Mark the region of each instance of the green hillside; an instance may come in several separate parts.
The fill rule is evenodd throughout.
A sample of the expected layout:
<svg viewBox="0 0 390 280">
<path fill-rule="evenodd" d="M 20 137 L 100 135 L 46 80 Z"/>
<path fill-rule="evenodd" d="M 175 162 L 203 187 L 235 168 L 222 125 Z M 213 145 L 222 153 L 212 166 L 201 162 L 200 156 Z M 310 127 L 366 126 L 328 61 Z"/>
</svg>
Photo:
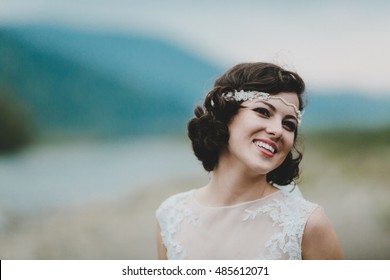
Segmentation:
<svg viewBox="0 0 390 280">
<path fill-rule="evenodd" d="M 192 107 L 203 92 L 199 92 L 211 75 L 218 73 L 217 69 L 178 49 L 158 41 L 142 38 L 91 34 L 59 29 L 56 33 L 51 29 L 32 28 L 0 29 L 0 86 L 13 94 L 15 99 L 28 108 L 41 136 L 72 135 L 106 137 L 152 133 L 182 133 L 185 126 L 185 121 L 192 112 Z M 118 63 L 116 71 L 108 71 L 113 65 L 105 67 L 99 63 L 105 59 L 98 60 L 100 53 L 111 58 L 123 59 L 123 63 Z M 101 45 L 95 44 L 94 49 L 103 49 L 95 54 L 97 63 L 86 54 L 91 46 L 84 43 L 86 37 L 86 42 L 98 41 Z M 57 46 L 60 39 L 68 42 L 68 48 L 61 49 Z M 133 53 L 137 60 L 128 61 L 127 53 Z M 166 64 L 173 62 L 165 67 L 160 60 L 154 59 L 155 56 L 162 57 Z M 70 46 L 81 49 L 79 53 L 72 54 Z M 108 42 L 112 49 L 108 50 L 103 42 Z M 119 48 L 126 53 L 120 57 Z M 118 75 L 127 71 L 125 77 Z M 160 82 L 162 75 L 166 82 Z M 143 63 L 144 67 L 134 67 Z M 54 33 L 58 37 L 51 37 Z M 143 46 L 143 50 L 138 47 Z"/>
</svg>

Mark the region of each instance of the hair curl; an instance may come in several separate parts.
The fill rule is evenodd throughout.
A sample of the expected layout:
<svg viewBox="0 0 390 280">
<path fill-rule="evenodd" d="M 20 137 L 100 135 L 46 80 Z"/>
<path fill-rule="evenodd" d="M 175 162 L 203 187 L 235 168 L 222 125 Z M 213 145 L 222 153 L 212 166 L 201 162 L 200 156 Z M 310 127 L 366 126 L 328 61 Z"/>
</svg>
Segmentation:
<svg viewBox="0 0 390 280">
<path fill-rule="evenodd" d="M 203 106 L 197 106 L 194 111 L 195 117 L 190 120 L 188 124 L 188 136 L 191 140 L 194 153 L 201 162 L 206 171 L 212 171 L 217 166 L 220 153 L 228 145 L 229 135 L 228 125 L 232 119 L 237 113 L 242 103 L 234 100 L 225 100 L 222 93 L 244 90 L 249 91 L 249 90 L 266 92 L 270 94 L 276 94 L 282 92 L 293 92 L 298 95 L 299 103 L 299 109 L 302 110 L 304 106 L 303 97 L 305 86 L 304 82 L 298 74 L 284 69 L 274 64 L 258 62 L 259 63 L 245 63 L 239 64 L 231 68 L 215 81 L 213 89 L 206 95 Z M 296 142 L 298 130 L 295 131 L 293 149 L 288 154 L 286 158 L 281 165 L 274 170 L 267 174 L 267 181 L 275 183 L 279 185 L 286 185 L 290 183 L 299 176 L 299 164 L 302 159 L 303 155 L 296 147 Z"/>
</svg>

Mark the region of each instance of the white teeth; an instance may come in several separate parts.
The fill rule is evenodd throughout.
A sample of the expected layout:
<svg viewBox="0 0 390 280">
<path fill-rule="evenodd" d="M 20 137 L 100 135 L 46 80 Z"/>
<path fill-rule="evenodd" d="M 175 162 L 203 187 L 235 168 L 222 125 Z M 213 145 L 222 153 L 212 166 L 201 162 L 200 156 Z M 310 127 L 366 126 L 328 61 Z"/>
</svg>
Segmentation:
<svg viewBox="0 0 390 280">
<path fill-rule="evenodd" d="M 271 153 L 275 153 L 275 149 L 270 145 L 266 143 L 259 141 L 255 141 L 254 143 L 259 147 L 261 147 L 271 152 Z"/>
</svg>

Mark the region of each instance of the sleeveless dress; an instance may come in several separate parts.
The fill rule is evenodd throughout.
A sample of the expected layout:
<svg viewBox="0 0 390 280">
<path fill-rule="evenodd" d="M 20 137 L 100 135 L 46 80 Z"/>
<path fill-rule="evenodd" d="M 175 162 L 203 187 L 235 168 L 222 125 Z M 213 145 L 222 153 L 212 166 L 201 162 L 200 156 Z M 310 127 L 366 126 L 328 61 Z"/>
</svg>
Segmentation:
<svg viewBox="0 0 390 280">
<path fill-rule="evenodd" d="M 230 206 L 218 207 L 210 207 L 201 205 L 194 197 L 194 190 L 173 195 L 164 201 L 156 211 L 156 217 L 161 229 L 162 241 L 167 250 L 168 259 L 272 259 L 301 259 L 301 245 L 304 229 L 307 221 L 312 212 L 319 206 L 304 199 L 299 191 L 292 192 L 282 187 L 279 190 L 265 197 L 255 200 Z"/>
</svg>

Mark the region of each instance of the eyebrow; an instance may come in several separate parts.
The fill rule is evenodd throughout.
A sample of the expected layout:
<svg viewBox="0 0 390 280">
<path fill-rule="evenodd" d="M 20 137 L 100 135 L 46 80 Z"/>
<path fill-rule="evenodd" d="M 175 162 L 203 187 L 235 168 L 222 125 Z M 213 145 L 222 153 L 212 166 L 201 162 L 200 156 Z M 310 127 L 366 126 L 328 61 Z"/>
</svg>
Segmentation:
<svg viewBox="0 0 390 280">
<path fill-rule="evenodd" d="M 259 101 L 255 101 L 256 103 L 260 102 L 270 107 L 270 109 L 274 112 L 278 111 L 277 110 L 273 105 L 269 103 L 262 100 L 257 100 Z M 289 114 L 285 116 L 289 119 L 293 119 L 297 121 L 298 122 L 299 122 L 297 117 L 296 117 L 293 115 Z"/>
</svg>

